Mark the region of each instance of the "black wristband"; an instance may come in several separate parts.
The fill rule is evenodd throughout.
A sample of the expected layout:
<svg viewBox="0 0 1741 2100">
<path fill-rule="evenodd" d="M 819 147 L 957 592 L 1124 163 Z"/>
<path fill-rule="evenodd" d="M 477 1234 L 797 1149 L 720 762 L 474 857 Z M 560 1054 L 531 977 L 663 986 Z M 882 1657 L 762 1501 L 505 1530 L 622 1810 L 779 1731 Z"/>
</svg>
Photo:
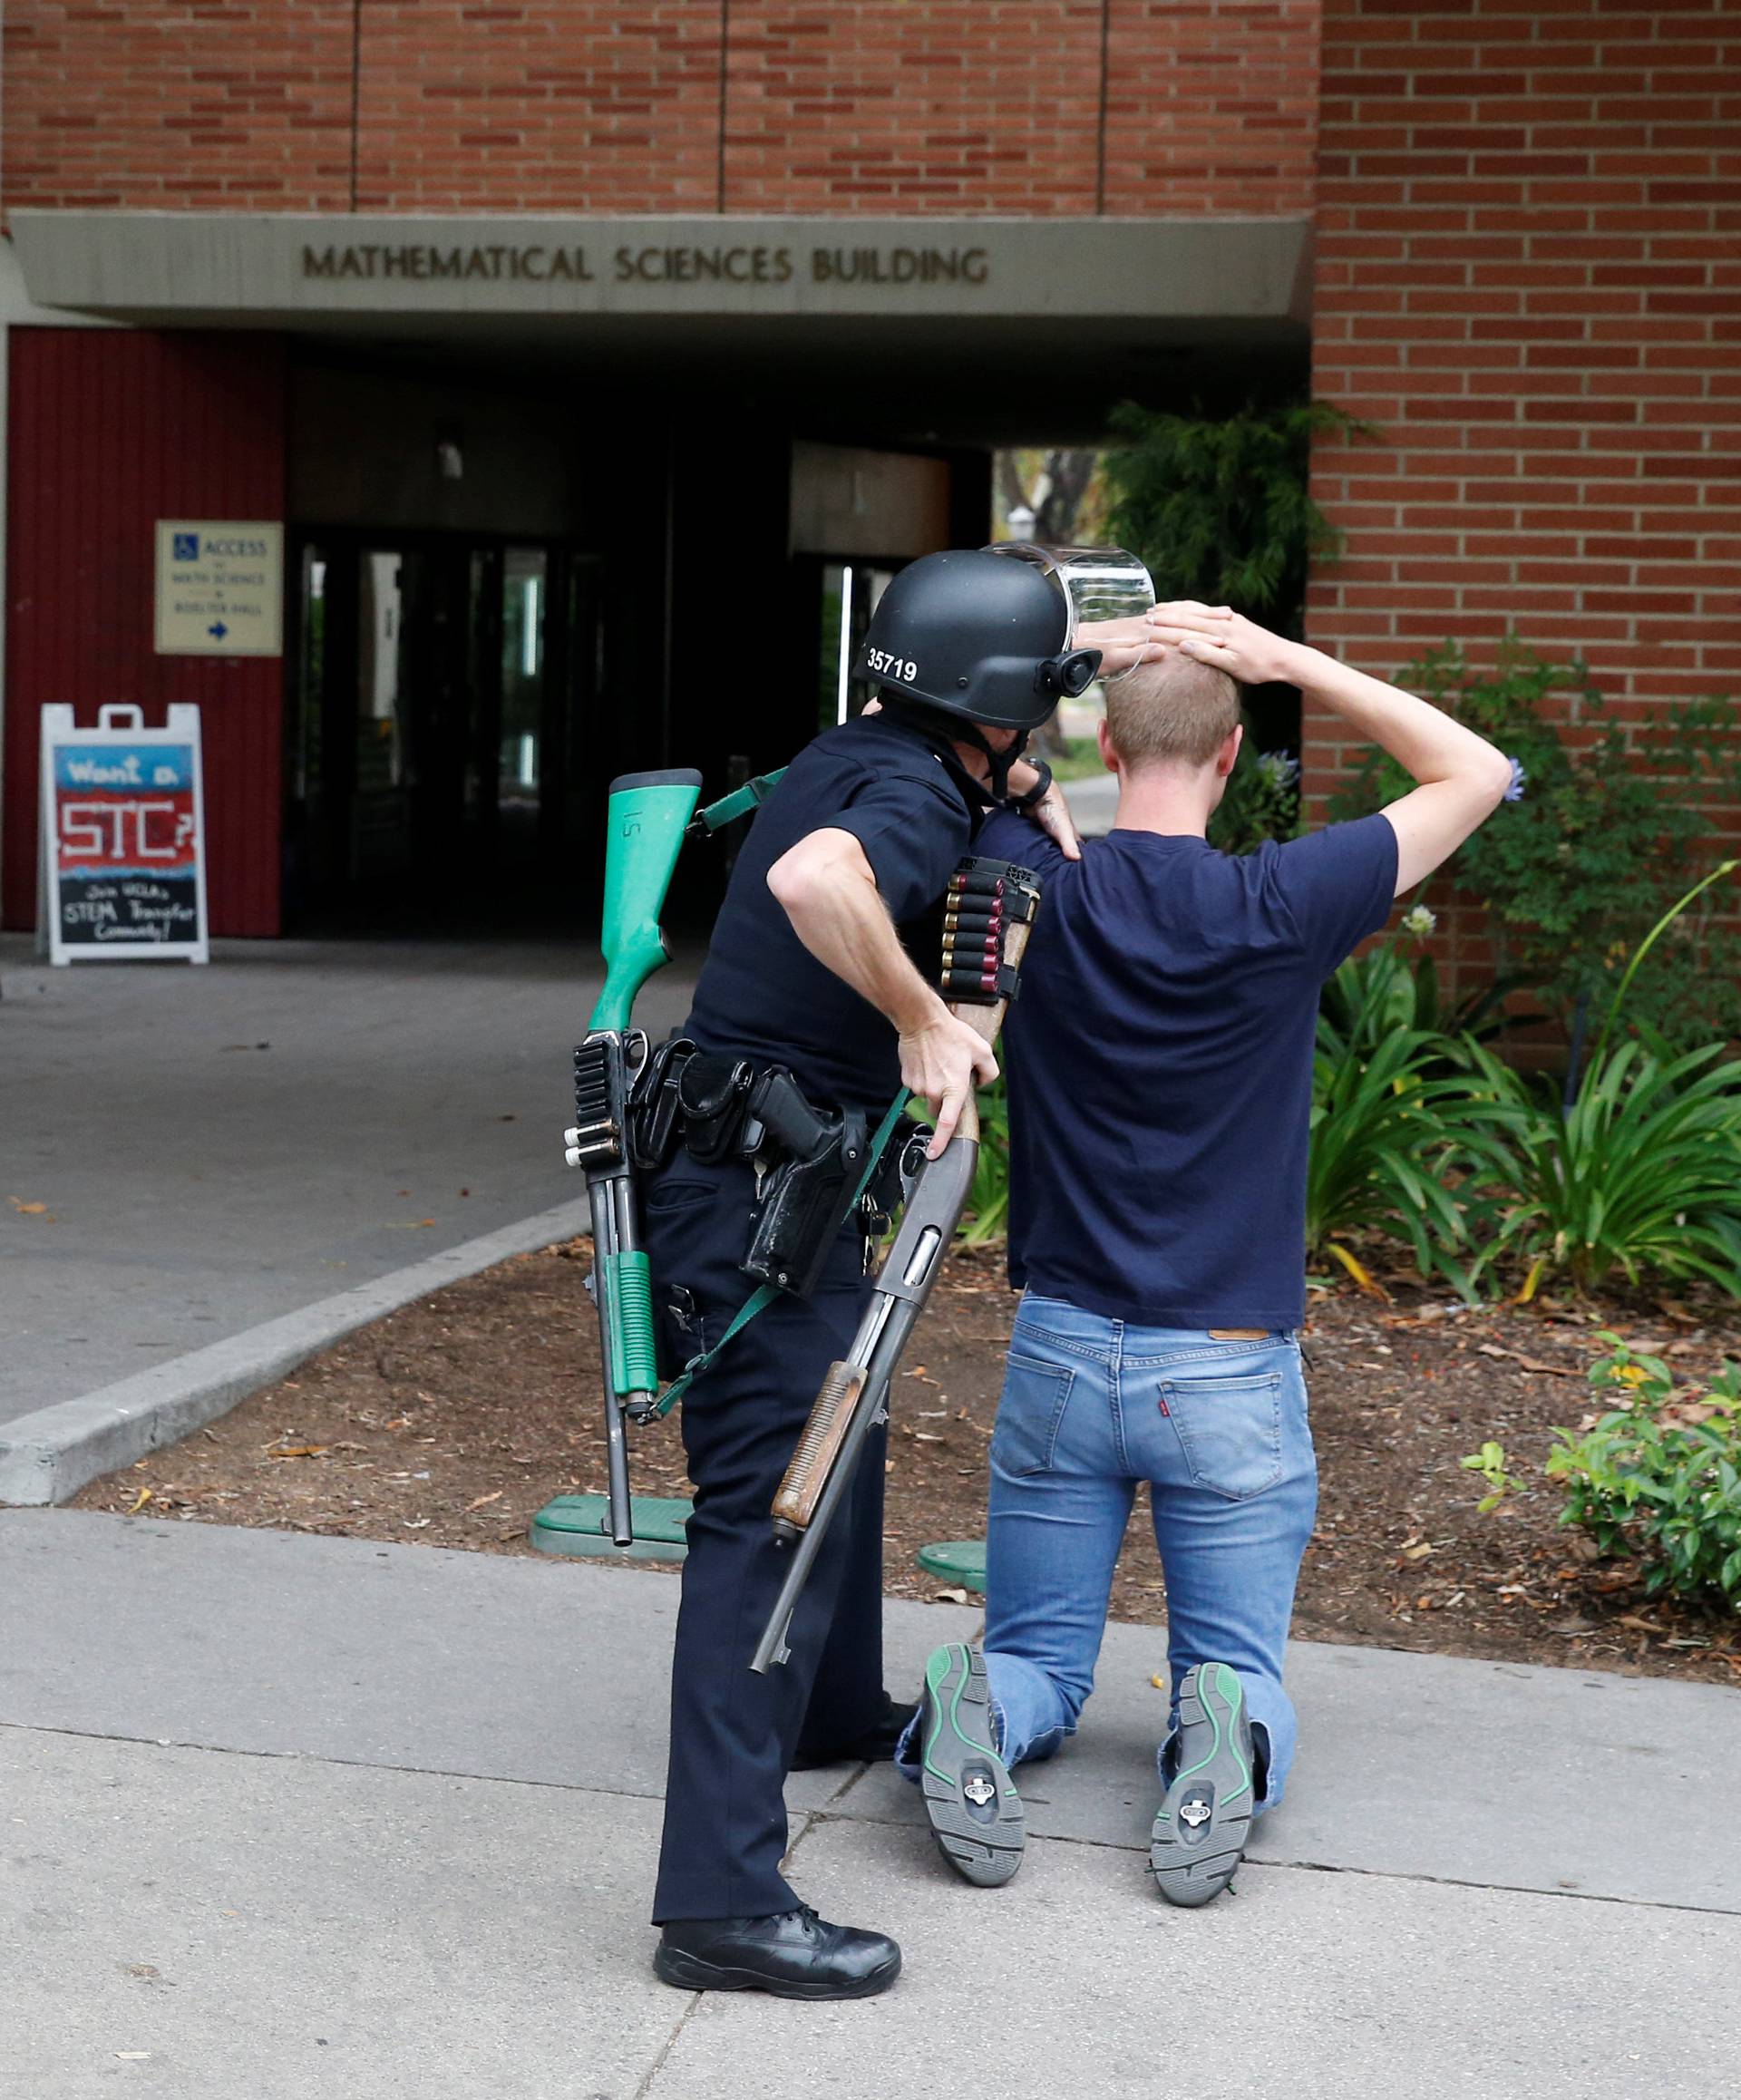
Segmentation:
<svg viewBox="0 0 1741 2100">
<path fill-rule="evenodd" d="M 1044 798 L 1053 785 L 1053 775 L 1049 765 L 1041 760 L 1034 759 L 1029 761 L 1036 769 L 1038 777 L 1033 786 L 1022 794 L 1009 796 L 1007 806 L 1016 812 L 1025 814 L 1030 813 Z"/>
</svg>

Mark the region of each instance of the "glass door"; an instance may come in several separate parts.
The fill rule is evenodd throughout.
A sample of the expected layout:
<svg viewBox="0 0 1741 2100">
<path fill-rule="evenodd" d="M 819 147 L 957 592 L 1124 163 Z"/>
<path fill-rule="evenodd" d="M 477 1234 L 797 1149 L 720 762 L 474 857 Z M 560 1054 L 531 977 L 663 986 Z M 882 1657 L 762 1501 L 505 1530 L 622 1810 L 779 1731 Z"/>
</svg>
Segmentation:
<svg viewBox="0 0 1741 2100">
<path fill-rule="evenodd" d="M 374 535 L 357 531 L 310 534 L 300 549 L 301 602 L 297 645 L 290 669 L 286 744 L 286 909 L 451 917 L 488 906 L 510 916 L 573 847 L 599 650 L 597 562 L 560 546 L 438 535 Z"/>
</svg>

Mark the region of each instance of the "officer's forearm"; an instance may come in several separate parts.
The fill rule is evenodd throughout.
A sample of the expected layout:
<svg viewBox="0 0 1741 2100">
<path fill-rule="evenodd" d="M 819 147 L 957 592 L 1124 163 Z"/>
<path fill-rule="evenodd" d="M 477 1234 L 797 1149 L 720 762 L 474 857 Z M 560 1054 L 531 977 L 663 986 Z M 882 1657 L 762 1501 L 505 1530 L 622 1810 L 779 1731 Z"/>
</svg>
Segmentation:
<svg viewBox="0 0 1741 2100">
<path fill-rule="evenodd" d="M 874 875 L 858 838 L 844 831 L 823 829 L 803 839 L 769 870 L 768 885 L 807 950 L 882 1013 L 900 1035 L 909 1035 L 947 1016 L 947 1007 L 909 958 L 876 887 Z"/>
</svg>

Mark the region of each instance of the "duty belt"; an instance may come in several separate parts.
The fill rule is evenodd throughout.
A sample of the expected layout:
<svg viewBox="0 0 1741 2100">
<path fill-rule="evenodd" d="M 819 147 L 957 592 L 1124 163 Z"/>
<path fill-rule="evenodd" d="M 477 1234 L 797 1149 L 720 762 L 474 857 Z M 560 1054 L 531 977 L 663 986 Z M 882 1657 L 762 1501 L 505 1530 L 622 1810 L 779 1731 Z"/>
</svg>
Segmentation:
<svg viewBox="0 0 1741 2100">
<path fill-rule="evenodd" d="M 880 1237 L 899 1203 L 898 1147 L 890 1149 L 894 1123 L 871 1139 L 869 1116 L 861 1110 L 817 1107 L 809 1101 L 789 1069 L 778 1065 L 758 1068 L 750 1059 L 698 1051 L 687 1039 L 675 1036 L 652 1052 L 637 1081 L 629 1115 L 635 1166 L 647 1172 L 665 1166 L 679 1142 L 703 1165 L 739 1160 L 754 1167 L 757 1179 L 756 1222 L 749 1251 L 741 1266 L 754 1279 L 808 1298 L 820 1282 L 836 1234 L 857 1210 L 866 1237 Z"/>
</svg>

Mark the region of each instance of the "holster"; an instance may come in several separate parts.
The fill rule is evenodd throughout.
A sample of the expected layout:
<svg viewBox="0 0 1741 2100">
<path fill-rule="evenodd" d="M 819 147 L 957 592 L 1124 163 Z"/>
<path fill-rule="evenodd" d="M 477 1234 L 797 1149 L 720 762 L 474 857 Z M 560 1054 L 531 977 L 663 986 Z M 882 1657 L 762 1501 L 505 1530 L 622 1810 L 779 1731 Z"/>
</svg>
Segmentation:
<svg viewBox="0 0 1741 2100">
<path fill-rule="evenodd" d="M 809 1298 L 819 1284 L 851 1191 L 864 1169 L 868 1132 L 863 1112 L 833 1113 L 812 1108 L 788 1070 L 772 1066 L 760 1077 L 749 1099 L 748 1119 L 784 1156 L 764 1175 L 751 1249 L 742 1267 L 756 1281 L 774 1284 L 801 1298 Z"/>
<path fill-rule="evenodd" d="M 650 1052 L 636 1078 L 629 1101 L 628 1149 L 631 1164 L 639 1172 L 649 1172 L 662 1168 L 670 1158 L 681 1135 L 679 1084 L 684 1070 L 696 1053 L 693 1042 L 675 1033 Z"/>
<path fill-rule="evenodd" d="M 748 1060 L 715 1054 L 695 1053 L 685 1063 L 676 1083 L 686 1142 L 692 1156 L 703 1164 L 714 1164 L 742 1154 L 747 1099 L 755 1080 L 755 1068 Z"/>
</svg>

